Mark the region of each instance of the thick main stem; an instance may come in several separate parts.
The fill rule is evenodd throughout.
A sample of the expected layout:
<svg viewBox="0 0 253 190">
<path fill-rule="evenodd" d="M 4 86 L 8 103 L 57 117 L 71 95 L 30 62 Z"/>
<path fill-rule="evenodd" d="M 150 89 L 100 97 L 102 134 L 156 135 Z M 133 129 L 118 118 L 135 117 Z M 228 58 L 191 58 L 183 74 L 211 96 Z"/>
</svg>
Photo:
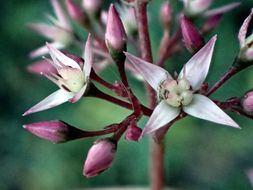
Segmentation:
<svg viewBox="0 0 253 190">
<path fill-rule="evenodd" d="M 140 43 L 140 47 L 143 59 L 151 63 L 153 62 L 152 55 L 151 47 L 148 28 L 147 9 L 147 2 L 143 0 L 137 0 L 136 9 L 136 13 L 138 28 Z M 158 144 L 156 144 L 152 139 L 151 146 L 151 168 L 150 166 L 151 188 L 153 190 L 162 190 L 164 185 L 164 147 L 163 142 Z M 156 103 L 156 94 L 154 90 L 149 86 L 145 86 L 148 92 L 148 96 L 149 106 L 153 109 Z"/>
</svg>

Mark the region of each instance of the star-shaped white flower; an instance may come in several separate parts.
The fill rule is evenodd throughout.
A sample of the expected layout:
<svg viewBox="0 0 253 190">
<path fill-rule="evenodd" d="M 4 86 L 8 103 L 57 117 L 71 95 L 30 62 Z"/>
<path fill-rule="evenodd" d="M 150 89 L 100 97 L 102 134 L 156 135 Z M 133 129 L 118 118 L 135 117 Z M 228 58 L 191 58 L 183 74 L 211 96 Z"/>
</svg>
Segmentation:
<svg viewBox="0 0 253 190">
<path fill-rule="evenodd" d="M 182 110 L 186 113 L 195 117 L 217 123 L 239 128 L 239 126 L 211 100 L 206 96 L 197 93 L 205 79 L 208 73 L 210 64 L 216 39 L 215 35 L 211 40 L 190 59 L 184 66 L 176 80 L 165 70 L 158 66 L 145 61 L 128 53 L 124 53 L 128 59 L 136 69 L 158 94 L 160 101 L 158 105 L 155 108 L 143 131 L 143 135 L 151 133 L 167 124 L 178 116 Z"/>
<path fill-rule="evenodd" d="M 91 38 L 89 34 L 85 47 L 84 58 L 85 65 L 78 64 L 75 60 L 67 56 L 52 46 L 47 43 L 47 47 L 51 56 L 52 60 L 47 59 L 55 68 L 57 70 L 57 74 L 53 73 L 49 74 L 48 73 L 44 74 L 45 76 L 60 87 L 60 89 L 53 93 L 37 104 L 24 113 L 23 115 L 27 115 L 36 112 L 48 109 L 59 105 L 63 103 L 68 101 L 73 103 L 79 100 L 84 94 L 89 84 L 89 78 L 91 70 L 92 64 L 92 59 Z"/>
<path fill-rule="evenodd" d="M 63 9 L 58 0 L 52 0 L 50 1 L 53 7 L 56 17 L 48 16 L 50 20 L 51 20 L 53 24 L 51 25 L 43 23 L 33 23 L 29 24 L 30 28 L 50 40 L 52 40 L 51 45 L 58 49 L 62 49 L 68 45 L 72 42 L 74 38 L 72 32 L 72 28 L 70 22 L 69 22 L 66 14 L 65 14 Z M 31 52 L 30 55 L 32 57 L 36 57 L 41 56 L 48 53 L 48 49 L 45 45 Z"/>
</svg>

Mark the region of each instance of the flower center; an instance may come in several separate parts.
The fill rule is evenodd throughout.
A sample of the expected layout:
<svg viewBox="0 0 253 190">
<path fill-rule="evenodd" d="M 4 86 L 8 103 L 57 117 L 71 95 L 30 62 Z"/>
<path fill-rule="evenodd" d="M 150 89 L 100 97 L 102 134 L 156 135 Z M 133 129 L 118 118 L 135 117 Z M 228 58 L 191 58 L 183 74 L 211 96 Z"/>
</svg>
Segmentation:
<svg viewBox="0 0 253 190">
<path fill-rule="evenodd" d="M 193 92 L 191 89 L 191 87 L 189 82 L 187 79 L 183 78 L 184 79 L 175 80 L 171 79 L 167 79 L 161 83 L 159 91 L 159 97 L 164 100 L 170 105 L 174 107 L 179 107 L 183 105 L 185 106 L 190 104 L 192 102 L 193 96 Z"/>
<path fill-rule="evenodd" d="M 65 89 L 75 93 L 79 92 L 81 89 L 85 84 L 86 83 L 84 74 L 81 70 L 72 68 L 63 68 L 58 71 L 62 78 L 61 81 L 61 83 Z"/>
</svg>

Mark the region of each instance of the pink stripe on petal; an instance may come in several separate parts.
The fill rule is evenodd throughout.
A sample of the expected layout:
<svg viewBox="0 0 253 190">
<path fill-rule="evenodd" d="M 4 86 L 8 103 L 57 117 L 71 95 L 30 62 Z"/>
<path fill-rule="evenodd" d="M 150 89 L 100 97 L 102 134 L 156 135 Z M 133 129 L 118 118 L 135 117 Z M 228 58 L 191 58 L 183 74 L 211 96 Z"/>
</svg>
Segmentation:
<svg viewBox="0 0 253 190">
<path fill-rule="evenodd" d="M 245 44 L 245 41 L 247 32 L 249 25 L 250 22 L 253 14 L 253 9 L 252 7 L 251 12 L 249 15 L 244 21 L 239 31 L 238 37 L 241 49 L 242 48 L 243 48 Z"/>
<path fill-rule="evenodd" d="M 23 116 L 24 116 L 37 112 L 52 108 L 57 106 L 63 103 L 68 101 L 69 99 L 73 97 L 73 94 L 69 92 L 65 91 L 61 89 L 53 93 L 37 104 L 24 113 Z"/>
<path fill-rule="evenodd" d="M 89 34 L 86 42 L 84 56 L 85 61 L 84 68 L 83 70 L 86 77 L 90 75 L 90 73 L 92 65 L 93 60 L 92 59 L 92 49 L 91 38 L 91 34 Z"/>
<path fill-rule="evenodd" d="M 213 16 L 219 14 L 223 14 L 232 10 L 233 9 L 234 9 L 239 6 L 240 6 L 240 3 L 238 2 L 234 2 L 236 3 L 231 3 L 227 5 L 211 10 L 205 12 L 204 15 L 204 16 L 208 17 Z"/>
<path fill-rule="evenodd" d="M 52 58 L 54 62 L 58 62 L 58 61 L 62 64 L 66 66 L 71 66 L 69 67 L 75 68 L 81 70 L 81 69 L 78 63 L 77 63 L 72 59 L 65 55 L 57 49 L 50 44 L 46 43 L 48 44 L 46 45 Z"/>
<path fill-rule="evenodd" d="M 206 78 L 210 65 L 213 52 L 217 36 L 216 35 L 210 39 L 208 43 L 197 52 L 184 66 L 179 75 L 179 78 L 184 78 L 184 77 L 189 81 L 191 85 L 194 90 L 198 90 Z"/>
<path fill-rule="evenodd" d="M 208 98 L 205 96 L 199 94 L 195 94 L 193 98 L 193 99 L 192 103 L 187 106 L 183 107 L 183 109 L 186 113 L 195 117 L 213 122 L 229 126 L 237 128 L 240 128 L 238 124 L 234 121 L 222 110 L 213 102 Z"/>
<path fill-rule="evenodd" d="M 172 78 L 168 72 L 162 68 L 158 66 L 151 63 L 145 61 L 129 53 L 125 52 L 125 54 L 129 61 L 130 64 L 131 62 L 133 66 L 136 70 L 136 71 L 140 73 L 143 77 L 150 85 L 154 90 L 158 90 L 159 86 L 161 82 L 168 78 Z"/>
<path fill-rule="evenodd" d="M 162 127 L 174 119 L 179 115 L 181 109 L 170 106 L 163 100 L 157 105 L 149 119 L 143 131 L 141 136 L 146 135 L 144 134 L 149 134 Z"/>
</svg>

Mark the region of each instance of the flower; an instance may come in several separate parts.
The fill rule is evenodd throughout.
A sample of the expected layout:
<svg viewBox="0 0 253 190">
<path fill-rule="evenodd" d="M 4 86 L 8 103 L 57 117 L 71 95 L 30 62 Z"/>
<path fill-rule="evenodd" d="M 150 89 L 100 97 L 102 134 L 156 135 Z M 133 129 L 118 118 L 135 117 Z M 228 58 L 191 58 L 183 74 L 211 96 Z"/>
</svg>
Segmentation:
<svg viewBox="0 0 253 190">
<path fill-rule="evenodd" d="M 96 141 L 89 151 L 84 165 L 83 171 L 83 175 L 84 175 L 87 177 L 93 177 L 99 174 L 104 171 L 110 167 L 114 159 L 117 147 L 117 143 L 111 139 L 107 138 L 109 139 L 104 139 Z"/>
<path fill-rule="evenodd" d="M 51 0 L 52 5 L 57 18 L 58 19 L 52 18 L 54 17 L 49 16 L 49 19 L 52 21 L 53 25 L 50 25 L 42 23 L 33 23 L 29 24 L 30 28 L 45 37 L 53 41 L 50 45 L 58 49 L 61 49 L 67 46 L 73 41 L 74 37 L 71 26 L 65 14 L 63 9 L 60 4 L 58 0 Z M 43 46 L 31 52 L 30 55 L 32 57 L 37 57 L 48 53 L 48 49 L 47 46 Z"/>
<path fill-rule="evenodd" d="M 147 62 L 128 53 L 125 53 L 127 58 L 143 77 L 157 93 L 160 100 L 159 104 L 155 108 L 143 131 L 142 135 L 151 133 L 167 124 L 178 116 L 183 111 L 188 114 L 198 118 L 234 127 L 239 128 L 238 124 L 236 123 L 213 102 L 207 97 L 201 94 L 197 94 L 208 73 L 210 64 L 216 39 L 215 35 L 211 40 L 190 59 L 184 66 L 176 80 L 172 78 L 172 77 L 167 71 L 160 67 Z"/>
<path fill-rule="evenodd" d="M 65 102 L 69 101 L 73 103 L 79 100 L 83 95 L 86 91 L 89 84 L 89 77 L 91 70 L 92 62 L 91 43 L 91 39 L 90 34 L 86 43 L 84 56 L 85 64 L 83 65 L 78 64 L 76 57 L 71 58 L 67 56 L 49 44 L 47 44 L 47 47 L 51 56 L 52 60 L 47 59 L 49 63 L 50 63 L 54 66 L 58 73 L 57 74 L 53 73 L 48 74 L 44 74 L 46 77 L 61 88 L 55 92 L 47 97 L 43 100 L 31 108 L 23 114 L 24 116 L 32 113 L 48 109 L 59 105 Z"/>
<path fill-rule="evenodd" d="M 253 45 L 252 47 L 253 41 L 253 33 L 247 37 L 246 36 L 250 21 L 251 21 L 253 13 L 253 9 L 251 9 L 251 13 L 249 15 L 244 21 L 239 31 L 238 37 L 240 45 L 240 49 L 239 58 L 240 59 L 248 61 L 253 60 Z"/>
</svg>

